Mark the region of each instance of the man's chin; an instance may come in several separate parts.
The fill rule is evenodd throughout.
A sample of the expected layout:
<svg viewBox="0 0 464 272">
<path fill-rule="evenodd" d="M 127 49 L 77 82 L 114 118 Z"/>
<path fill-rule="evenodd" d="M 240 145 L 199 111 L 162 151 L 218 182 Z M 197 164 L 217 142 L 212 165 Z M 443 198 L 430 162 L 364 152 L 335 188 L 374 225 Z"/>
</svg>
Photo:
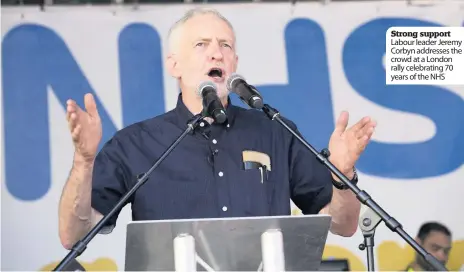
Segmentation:
<svg viewBox="0 0 464 272">
<path fill-rule="evenodd" d="M 419 263 L 422 268 L 428 271 L 433 271 L 435 268 L 430 264 L 423 258 L 422 257 L 419 259 Z M 446 261 L 442 261 L 438 260 L 443 266 L 446 266 Z"/>
<path fill-rule="evenodd" d="M 218 93 L 218 97 L 222 100 L 227 99 L 228 95 L 229 97 L 230 92 L 227 90 L 221 91 L 223 90 L 218 90 L 217 95 Z"/>
<path fill-rule="evenodd" d="M 230 93 L 225 84 L 226 83 L 219 83 L 221 84 L 216 84 L 217 90 L 216 88 L 218 97 L 222 99 L 222 98 L 226 98 Z"/>
</svg>

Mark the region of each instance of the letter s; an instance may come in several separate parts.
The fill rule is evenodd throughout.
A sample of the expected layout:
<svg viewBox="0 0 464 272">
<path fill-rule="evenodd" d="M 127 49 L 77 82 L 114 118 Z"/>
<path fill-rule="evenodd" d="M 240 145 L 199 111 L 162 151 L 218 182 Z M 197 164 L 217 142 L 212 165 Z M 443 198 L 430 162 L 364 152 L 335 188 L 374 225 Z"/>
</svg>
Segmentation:
<svg viewBox="0 0 464 272">
<path fill-rule="evenodd" d="M 343 58 L 344 69 L 348 80 L 354 89 L 367 99 L 378 104 L 392 109 L 420 114 L 428 117 L 436 124 L 436 134 L 433 138 L 425 142 L 408 144 L 384 143 L 372 141 L 360 159 L 357 165 L 361 171 L 373 175 L 389 177 L 412 179 L 436 176 L 451 172 L 462 165 L 464 157 L 464 104 L 462 98 L 444 88 L 433 86 L 413 86 L 385 85 L 385 71 L 382 64 L 382 59 L 385 53 L 385 33 L 390 26 L 438 26 L 431 23 L 419 20 L 398 18 L 384 18 L 374 20 L 367 23 L 354 31 L 347 40 L 344 47 Z"/>
</svg>

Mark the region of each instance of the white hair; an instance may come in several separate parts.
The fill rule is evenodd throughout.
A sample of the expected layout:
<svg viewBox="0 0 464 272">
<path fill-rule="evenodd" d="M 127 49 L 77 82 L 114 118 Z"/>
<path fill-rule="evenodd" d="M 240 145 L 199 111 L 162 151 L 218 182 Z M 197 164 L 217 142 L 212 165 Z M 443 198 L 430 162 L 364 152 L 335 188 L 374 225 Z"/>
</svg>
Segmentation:
<svg viewBox="0 0 464 272">
<path fill-rule="evenodd" d="M 183 17 L 173 24 L 168 33 L 168 47 L 170 52 L 175 51 L 176 44 L 179 38 L 179 29 L 189 20 L 198 15 L 213 15 L 227 23 L 230 28 L 234 33 L 234 29 L 231 23 L 220 13 L 216 9 L 200 8 L 195 8 L 186 12 Z"/>
</svg>

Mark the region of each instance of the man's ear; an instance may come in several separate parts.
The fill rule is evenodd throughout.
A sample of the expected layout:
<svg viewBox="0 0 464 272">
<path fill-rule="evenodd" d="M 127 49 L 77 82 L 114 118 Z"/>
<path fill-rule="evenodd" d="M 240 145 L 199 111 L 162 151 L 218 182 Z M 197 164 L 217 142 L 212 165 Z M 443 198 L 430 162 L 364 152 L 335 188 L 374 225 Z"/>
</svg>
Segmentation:
<svg viewBox="0 0 464 272">
<path fill-rule="evenodd" d="M 236 58 L 234 70 L 236 71 L 238 67 L 238 64 L 239 58 L 237 54 L 235 57 L 235 60 Z"/>
<path fill-rule="evenodd" d="M 176 55 L 172 54 L 170 54 L 166 59 L 165 64 L 168 71 L 171 76 L 177 79 L 181 78 L 180 77 L 180 73 L 177 60 L 176 59 Z"/>
</svg>

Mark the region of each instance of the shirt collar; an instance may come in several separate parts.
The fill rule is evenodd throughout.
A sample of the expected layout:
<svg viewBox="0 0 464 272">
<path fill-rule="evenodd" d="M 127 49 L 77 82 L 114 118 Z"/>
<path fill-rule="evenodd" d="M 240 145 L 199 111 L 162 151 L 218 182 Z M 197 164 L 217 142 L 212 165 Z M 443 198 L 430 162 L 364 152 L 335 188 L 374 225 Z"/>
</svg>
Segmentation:
<svg viewBox="0 0 464 272">
<path fill-rule="evenodd" d="M 181 92 L 178 96 L 177 104 L 175 110 L 177 117 L 178 125 L 183 128 L 186 128 L 187 122 L 189 122 L 191 118 L 195 117 L 194 116 L 186 106 L 183 102 L 182 98 L 182 94 Z M 227 120 L 222 124 L 214 124 L 212 125 L 219 126 L 223 126 L 228 129 L 230 129 L 233 125 L 235 119 L 236 111 L 235 106 L 233 106 L 230 97 L 228 97 L 228 101 L 227 106 L 225 109 L 227 117 Z"/>
</svg>

